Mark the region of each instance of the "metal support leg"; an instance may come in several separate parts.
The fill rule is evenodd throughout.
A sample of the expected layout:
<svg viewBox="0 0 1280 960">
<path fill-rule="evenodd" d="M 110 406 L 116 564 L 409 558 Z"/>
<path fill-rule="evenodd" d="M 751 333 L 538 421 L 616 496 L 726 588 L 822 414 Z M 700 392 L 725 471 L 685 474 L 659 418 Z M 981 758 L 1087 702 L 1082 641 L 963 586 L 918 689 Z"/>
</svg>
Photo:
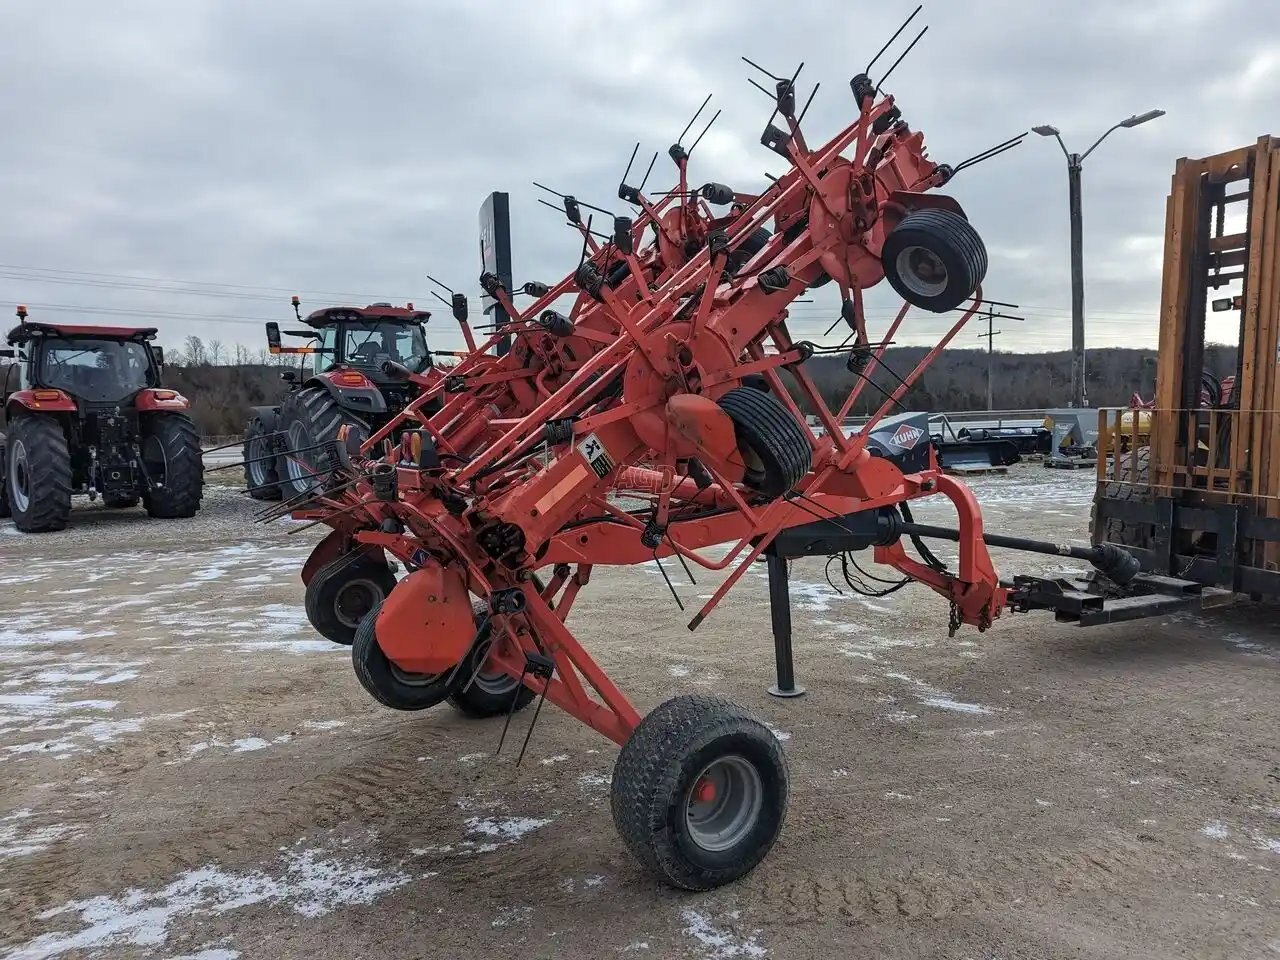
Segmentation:
<svg viewBox="0 0 1280 960">
<path fill-rule="evenodd" d="M 774 639 L 777 683 L 768 689 L 769 694 L 781 698 L 798 697 L 805 693 L 804 687 L 795 686 L 792 646 L 792 632 L 787 563 L 785 558 L 773 552 L 766 553 L 772 627 Z"/>
</svg>

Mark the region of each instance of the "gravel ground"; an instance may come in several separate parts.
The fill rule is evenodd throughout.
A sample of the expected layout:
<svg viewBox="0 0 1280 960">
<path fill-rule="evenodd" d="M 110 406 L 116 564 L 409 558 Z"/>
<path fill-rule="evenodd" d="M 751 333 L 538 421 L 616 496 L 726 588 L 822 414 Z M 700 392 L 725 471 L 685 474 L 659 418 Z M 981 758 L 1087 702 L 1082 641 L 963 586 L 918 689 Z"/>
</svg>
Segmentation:
<svg viewBox="0 0 1280 960">
<path fill-rule="evenodd" d="M 68 532 L 30 537 L 0 524 L 0 957 L 270 958 L 275 957 L 968 957 L 1262 957 L 1280 955 L 1280 704 L 1280 634 L 1274 609 L 1251 606 L 1083 631 L 1038 615 L 1006 616 L 989 632 L 946 637 L 946 604 L 919 586 L 874 601 L 832 591 L 817 560 L 793 565 L 797 672 L 809 695 L 781 702 L 764 694 L 773 674 L 763 567 L 753 571 L 697 633 L 689 635 L 655 568 L 599 569 L 573 612 L 578 633 L 642 710 L 680 692 L 716 691 L 758 711 L 783 739 L 794 782 L 788 825 L 769 859 L 739 884 L 691 896 L 659 886 L 621 848 L 608 809 L 613 746 L 555 709 L 545 710 L 520 769 L 510 748 L 494 759 L 501 721 L 468 721 L 445 707 L 412 716 L 377 708 L 356 684 L 345 651 L 317 637 L 305 621 L 298 570 L 319 531 L 252 526 L 250 503 L 216 486 L 194 522 L 151 522 L 138 510 L 78 509 Z M 1083 538 L 1093 478 L 1029 467 L 974 481 L 991 529 L 1058 540 Z M 1004 573 L 1056 570 L 1053 559 L 997 554 Z M 687 605 L 712 592 L 715 575 L 681 587 Z M 919 519 L 945 522 L 941 506 L 922 506 Z"/>
</svg>

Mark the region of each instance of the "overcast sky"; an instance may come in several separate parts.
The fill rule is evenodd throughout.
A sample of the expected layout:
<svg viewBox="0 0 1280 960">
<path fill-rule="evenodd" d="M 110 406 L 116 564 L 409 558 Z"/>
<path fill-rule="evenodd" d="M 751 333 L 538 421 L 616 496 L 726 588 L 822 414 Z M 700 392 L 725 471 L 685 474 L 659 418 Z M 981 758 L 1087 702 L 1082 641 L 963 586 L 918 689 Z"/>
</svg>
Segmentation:
<svg viewBox="0 0 1280 960">
<path fill-rule="evenodd" d="M 608 3 L 399 0 L 325 2 L 8 0 L 1 10 L 4 150 L 0 160 L 0 304 L 28 303 L 34 319 L 143 323 L 149 314 L 170 346 L 190 334 L 260 347 L 262 320 L 288 318 L 288 293 L 299 292 L 311 308 L 358 297 L 429 302 L 425 272 L 474 295 L 479 267 L 476 211 L 491 189 L 511 193 L 516 280 L 555 281 L 575 264 L 579 243 L 553 212 L 537 204 L 533 178 L 608 208 L 632 145 L 662 151 L 652 184 L 670 181 L 666 150 L 707 92 L 724 112 L 694 155 L 690 176 L 754 191 L 779 164 L 757 141 L 771 105 L 745 81 L 744 54 L 781 74 L 804 60 L 802 79 L 823 84 L 805 122 L 811 141 L 827 137 L 854 115 L 848 84 L 915 2 L 705 3 L 617 0 Z M 1120 119 L 1158 106 L 1167 117 L 1111 136 L 1084 166 L 1086 303 L 1089 345 L 1154 344 L 1165 199 L 1175 159 L 1233 149 L 1272 131 L 1280 112 L 1280 4 L 1258 0 L 1045 0 L 932 0 L 915 21 L 930 30 L 887 83 L 912 128 L 923 130 L 933 159 L 953 163 L 1035 124 L 1054 123 L 1075 151 Z M 1050 350 L 1070 344 L 1066 164 L 1055 141 L 1031 135 L 1021 147 L 962 174 L 946 189 L 963 204 L 991 253 L 986 295 L 1022 304 L 1026 323 L 1005 322 L 999 348 Z M 827 302 L 797 307 L 799 335 L 814 336 L 826 327 Z M 452 319 L 441 309 L 428 328 L 438 348 L 459 343 Z M 899 339 L 927 343 L 941 325 L 922 316 Z M 891 309 L 886 283 L 870 302 L 873 321 Z M 163 285 L 121 277 L 174 279 L 184 292 L 137 289 Z M 979 346 L 976 327 L 957 342 Z"/>
</svg>

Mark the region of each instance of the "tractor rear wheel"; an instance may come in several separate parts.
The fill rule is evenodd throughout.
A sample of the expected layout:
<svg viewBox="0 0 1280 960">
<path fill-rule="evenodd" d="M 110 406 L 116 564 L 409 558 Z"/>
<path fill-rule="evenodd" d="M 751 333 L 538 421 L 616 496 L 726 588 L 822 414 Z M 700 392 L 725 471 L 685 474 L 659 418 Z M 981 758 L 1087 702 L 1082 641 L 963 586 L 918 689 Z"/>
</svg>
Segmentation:
<svg viewBox="0 0 1280 960">
<path fill-rule="evenodd" d="M 626 846 L 642 863 L 672 885 L 689 890 L 709 890 L 743 877 L 764 858 L 780 834 L 787 807 L 789 786 L 786 761 L 778 740 L 763 723 L 735 704 L 711 695 L 678 696 L 661 704 L 641 721 L 621 750 L 615 765 L 611 789 L 611 807 L 615 824 Z"/>
<path fill-rule="evenodd" d="M 429 708 L 443 702 L 451 693 L 453 671 L 428 675 L 404 671 L 386 657 L 376 639 L 376 621 L 382 605 L 380 600 L 365 616 L 361 622 L 352 645 L 352 662 L 358 680 L 368 693 L 381 704 L 396 710 L 415 711 Z"/>
<path fill-rule="evenodd" d="M 9 507 L 16 527 L 23 532 L 49 532 L 66 528 L 71 510 L 72 471 L 67 441 L 60 422 L 52 417 L 37 414 L 21 416 L 11 423 L 6 442 L 5 464 L 6 468 L 5 487 Z"/>
<path fill-rule="evenodd" d="M 883 245 L 881 259 L 885 275 L 896 292 L 910 304 L 934 312 L 945 312 L 954 308 L 973 294 L 985 276 L 988 263 L 985 247 L 978 233 L 964 217 L 952 211 L 936 208 L 926 208 L 909 212 L 890 232 Z"/>
<path fill-rule="evenodd" d="M 344 554 L 318 570 L 307 585 L 305 595 L 305 611 L 312 626 L 329 640 L 342 645 L 351 645 L 364 616 L 385 598 L 396 585 L 396 577 L 380 556 L 353 557 L 349 554 Z"/>
<path fill-rule="evenodd" d="M 738 444 L 747 466 L 744 484 L 769 498 L 776 499 L 792 489 L 808 471 L 812 463 L 811 438 L 807 430 L 771 392 L 765 392 L 750 386 L 740 386 L 723 395 L 718 402 L 734 423 Z"/>
<path fill-rule="evenodd" d="M 1150 547 L 1152 532 L 1150 525 L 1130 522 L 1117 518 L 1108 518 L 1099 524 L 1099 502 L 1105 500 L 1146 503 L 1151 501 L 1150 474 L 1150 447 L 1139 447 L 1136 456 L 1136 471 L 1129 453 L 1118 454 L 1121 462 L 1116 474 L 1119 480 L 1103 484 L 1096 495 L 1091 514 L 1090 528 L 1094 544 L 1108 542 L 1122 546 L 1146 549 Z"/>
<path fill-rule="evenodd" d="M 6 458 L 5 460 L 7 443 L 5 435 L 0 432 L 0 519 L 6 519 L 11 516 L 11 512 L 6 487 L 7 479 Z"/>
<path fill-rule="evenodd" d="M 301 496 L 319 483 L 321 478 L 313 475 L 329 473 L 335 466 L 322 445 L 335 440 L 341 426 L 349 422 L 368 429 L 362 422 L 344 412 L 325 388 L 309 387 L 289 395 L 282 405 L 279 420 L 279 429 L 284 431 L 286 451 L 282 456 L 285 467 L 281 478 L 286 496 Z"/>
<path fill-rule="evenodd" d="M 259 500 L 279 500 L 282 496 L 280 481 L 279 459 L 272 455 L 278 446 L 260 417 L 250 418 L 246 426 L 243 453 L 246 486 L 249 497 Z"/>
<path fill-rule="evenodd" d="M 204 482 L 202 453 L 194 422 L 185 413 L 149 414 L 144 424 L 141 448 L 147 488 L 142 497 L 148 514 L 155 518 L 188 518 L 194 516 L 200 506 Z"/>
</svg>

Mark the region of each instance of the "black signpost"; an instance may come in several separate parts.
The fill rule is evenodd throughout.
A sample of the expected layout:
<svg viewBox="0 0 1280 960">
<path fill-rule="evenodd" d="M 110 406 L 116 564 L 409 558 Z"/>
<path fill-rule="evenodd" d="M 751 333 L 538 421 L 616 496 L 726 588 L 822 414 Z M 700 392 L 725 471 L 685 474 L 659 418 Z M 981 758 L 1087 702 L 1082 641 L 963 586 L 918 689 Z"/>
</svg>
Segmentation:
<svg viewBox="0 0 1280 960">
<path fill-rule="evenodd" d="M 479 217 L 481 257 L 484 271 L 495 274 L 508 291 L 512 290 L 511 242 L 509 212 L 509 195 L 505 192 L 492 192 L 481 205 Z M 487 315 L 492 326 L 499 327 L 510 319 L 503 307 L 492 298 L 482 293 L 483 312 Z M 498 356 L 508 352 L 511 344 L 510 334 L 500 339 L 496 349 Z"/>
</svg>

